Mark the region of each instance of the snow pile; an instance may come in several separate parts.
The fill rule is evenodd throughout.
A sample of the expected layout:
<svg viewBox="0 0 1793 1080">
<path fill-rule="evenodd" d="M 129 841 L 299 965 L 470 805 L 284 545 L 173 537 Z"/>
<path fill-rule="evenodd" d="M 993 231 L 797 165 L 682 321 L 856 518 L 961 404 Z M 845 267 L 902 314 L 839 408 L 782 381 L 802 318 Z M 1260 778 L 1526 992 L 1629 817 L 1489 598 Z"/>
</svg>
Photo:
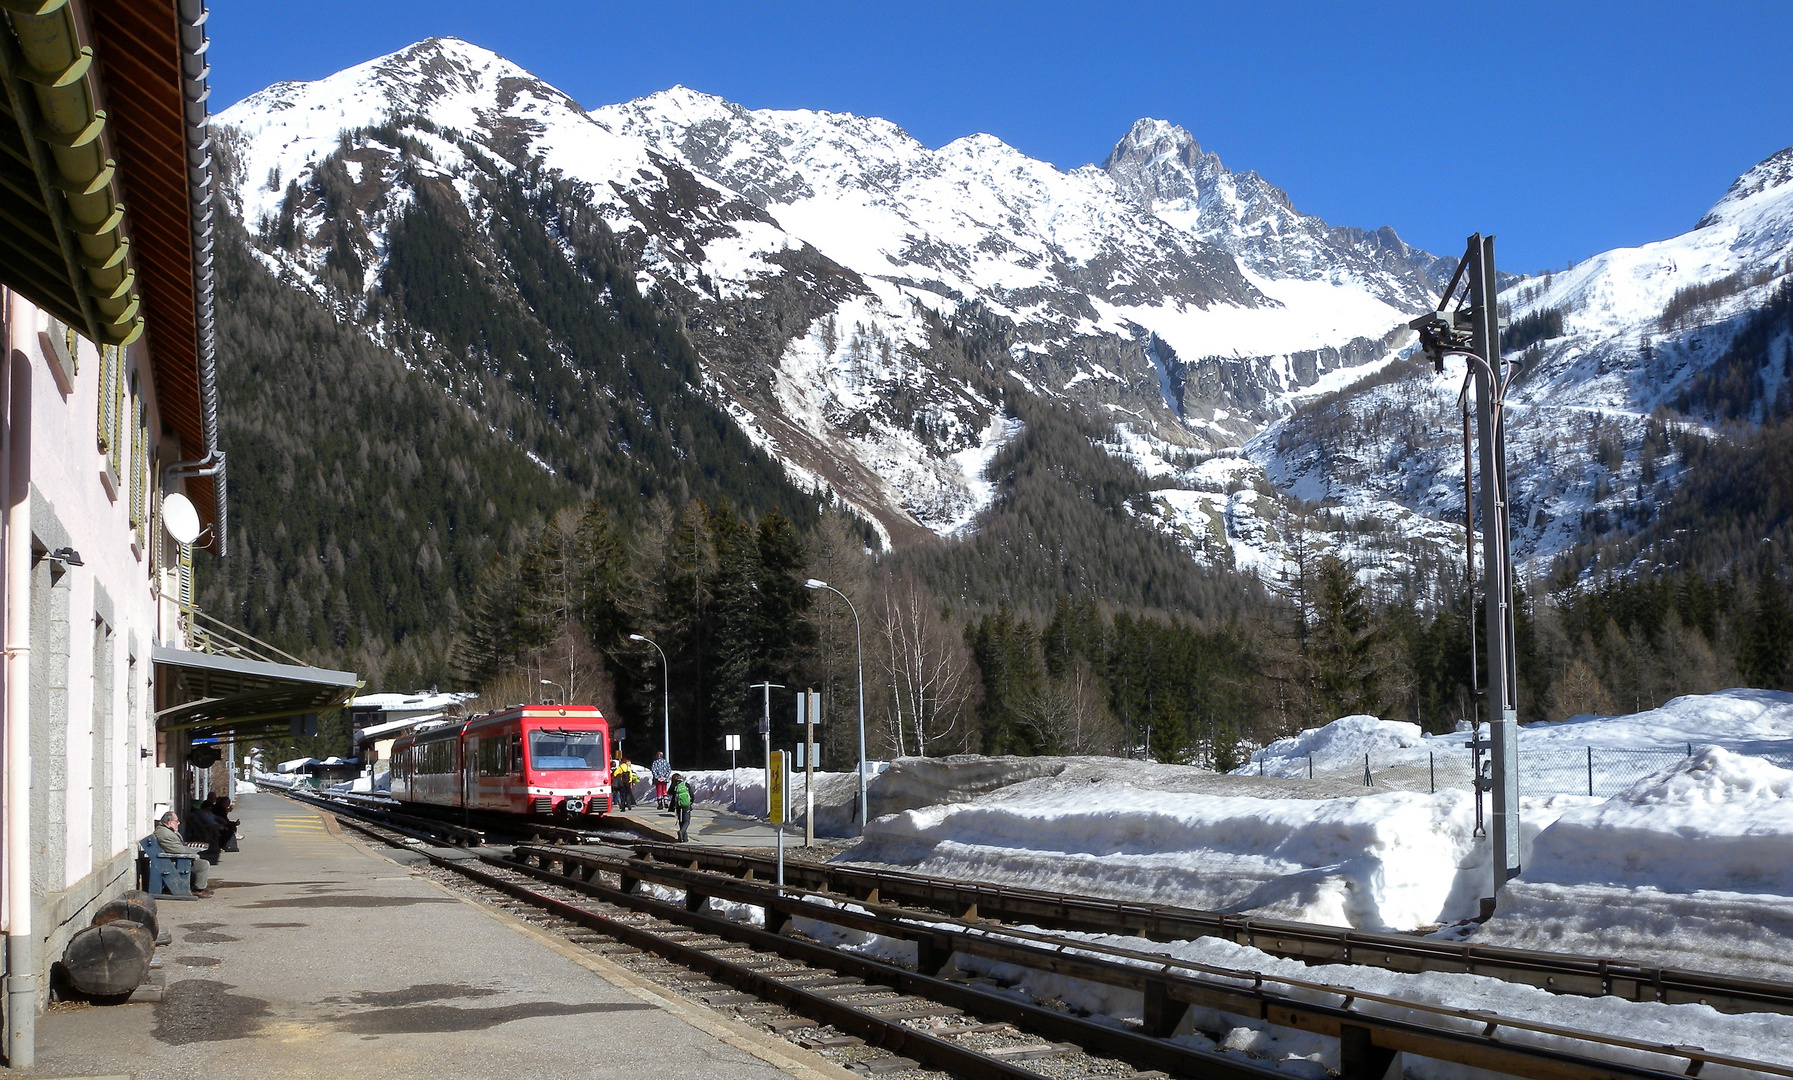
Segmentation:
<svg viewBox="0 0 1793 1080">
<path fill-rule="evenodd" d="M 1473 916 L 1487 877 L 1486 848 L 1471 838 L 1474 817 L 1472 797 L 1455 790 L 1432 795 L 1403 792 L 1325 800 L 1295 800 L 1144 791 L 1124 785 L 1061 784 L 1049 779 L 1009 787 L 975 803 L 928 807 L 872 821 L 853 861 L 902 864 L 927 873 L 1229 911 L 1243 911 L 1362 928 L 1410 929 Z"/>
<path fill-rule="evenodd" d="M 1563 815 L 1540 838 L 1526 872 L 1526 880 L 1621 885 L 1680 892 L 1714 889 L 1793 896 L 1793 771 L 1717 748 L 1709 748 L 1688 759 L 1683 765 L 1637 783 L 1622 795 Z"/>
<path fill-rule="evenodd" d="M 1337 769 L 1341 763 L 1361 762 L 1368 754 L 1373 765 L 1424 763 L 1435 748 L 1426 738 L 1419 725 L 1407 722 L 1381 720 L 1374 716 L 1358 714 L 1344 717 L 1318 728 L 1305 730 L 1296 736 L 1277 740 L 1253 756 L 1252 762 L 1233 771 L 1237 774 L 1257 774 L 1268 775 L 1291 777 L 1307 776 L 1311 758 L 1316 769 Z"/>
<path fill-rule="evenodd" d="M 1609 747 L 1638 748 L 1719 746 L 1744 754 L 1793 754 L 1793 693 L 1735 687 L 1712 694 L 1677 697 L 1655 709 L 1619 716 L 1578 716 L 1562 722 L 1522 726 L 1522 745 L 1586 744 Z"/>
<path fill-rule="evenodd" d="M 1475 940 L 1544 948 L 1568 948 L 1682 965 L 1734 970 L 1787 979 L 1793 971 L 1793 771 L 1714 746 L 1604 802 L 1569 810 L 1539 835 L 1521 876 L 1502 889 L 1496 916 Z"/>
<path fill-rule="evenodd" d="M 1518 733 L 1522 794 L 1585 793 L 1590 765 L 1595 794 L 1610 795 L 1704 747 L 1719 747 L 1793 767 L 1793 693 L 1738 688 L 1705 695 L 1685 695 L 1645 712 L 1615 716 L 1577 716 L 1565 721 L 1523 724 Z M 1361 777 L 1366 753 L 1376 785 L 1425 789 L 1434 774 L 1439 786 L 1468 787 L 1470 776 L 1466 731 L 1426 736 L 1416 724 L 1355 714 L 1271 743 L 1234 771 L 1237 775 L 1307 777 L 1311 763 L 1314 774 Z M 1436 763 L 1435 774 L 1425 767 Z"/>
</svg>

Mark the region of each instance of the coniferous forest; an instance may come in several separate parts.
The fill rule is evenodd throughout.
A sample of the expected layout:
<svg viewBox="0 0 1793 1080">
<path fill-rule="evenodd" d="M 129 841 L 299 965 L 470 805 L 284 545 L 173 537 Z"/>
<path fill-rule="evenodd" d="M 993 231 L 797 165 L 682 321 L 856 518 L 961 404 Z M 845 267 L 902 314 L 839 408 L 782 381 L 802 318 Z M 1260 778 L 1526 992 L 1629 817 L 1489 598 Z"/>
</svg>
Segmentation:
<svg viewBox="0 0 1793 1080">
<path fill-rule="evenodd" d="M 342 214 L 330 216 L 328 296 L 275 277 L 226 213 L 218 245 L 220 386 L 233 522 L 229 558 L 203 562 L 202 608 L 313 662 L 362 672 L 372 690 L 477 689 L 485 706 L 562 696 L 598 703 L 633 740 L 657 747 L 665 701 L 679 760 L 723 764 L 722 735 L 755 731 L 769 681 L 776 742 L 795 741 L 789 691 L 812 686 L 825 693 L 825 765 L 848 763 L 861 651 L 874 754 L 1138 752 L 1229 769 L 1265 740 L 1361 711 L 1446 731 L 1474 715 L 1470 626 L 1481 614 L 1456 580 L 1379 594 L 1338 558 L 1297 550 L 1293 575 L 1273 582 L 1193 561 L 1173 540 L 1135 520 L 1149 497 L 1146 477 L 1102 448 L 1114 434 L 1074 411 L 987 377 L 1019 433 L 989 464 L 996 499 L 963 537 L 876 551 L 868 525 L 820 493 L 797 488 L 702 389 L 697 356 L 666 297 L 639 294 L 627 250 L 552 177 L 521 172 L 478 179 L 504 226 L 482 236 L 421 176 L 374 282 Z M 1760 368 L 1793 309 L 1783 288 L 1679 406 L 1738 428 L 1721 440 L 1659 414 L 1643 449 L 1687 466 L 1663 511 L 1635 533 L 1599 538 L 1563 557 L 1550 579 L 1527 582 L 1517 622 L 1524 719 L 1647 709 L 1673 696 L 1742 685 L 1793 689 L 1793 604 L 1776 572 L 1792 539 L 1793 417 L 1764 398 Z M 297 207 L 345 207 L 357 197 L 343 170 L 322 168 L 257 242 L 295 246 Z M 346 750 L 339 722 L 303 751 Z M 966 354 L 1001 351 L 968 321 Z M 1514 335 L 1550 336 L 1561 320 L 1517 324 Z M 833 593 L 804 588 L 814 576 L 852 597 L 858 617 Z"/>
</svg>

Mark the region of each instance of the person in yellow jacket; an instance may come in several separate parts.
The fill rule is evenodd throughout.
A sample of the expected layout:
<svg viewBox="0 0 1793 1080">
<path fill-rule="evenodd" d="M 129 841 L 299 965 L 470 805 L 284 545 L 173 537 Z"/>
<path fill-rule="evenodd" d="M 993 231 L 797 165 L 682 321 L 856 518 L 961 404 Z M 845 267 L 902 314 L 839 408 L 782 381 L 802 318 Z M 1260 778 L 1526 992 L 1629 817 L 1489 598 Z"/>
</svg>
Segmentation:
<svg viewBox="0 0 1793 1080">
<path fill-rule="evenodd" d="M 626 811 L 632 808 L 635 801 L 633 795 L 634 771 L 627 758 L 620 755 L 615 760 L 612 775 L 612 785 L 613 797 L 617 810 Z"/>
</svg>

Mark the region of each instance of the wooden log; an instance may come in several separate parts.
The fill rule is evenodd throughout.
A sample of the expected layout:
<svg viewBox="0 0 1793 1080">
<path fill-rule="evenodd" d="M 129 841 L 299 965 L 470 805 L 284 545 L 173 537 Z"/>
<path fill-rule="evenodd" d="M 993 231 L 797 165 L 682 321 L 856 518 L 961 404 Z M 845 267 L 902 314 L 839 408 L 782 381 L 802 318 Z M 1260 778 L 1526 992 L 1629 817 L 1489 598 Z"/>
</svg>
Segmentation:
<svg viewBox="0 0 1793 1080">
<path fill-rule="evenodd" d="M 82 929 L 70 941 L 64 952 L 62 963 L 70 985 L 78 991 L 96 998 L 126 998 L 145 980 L 154 951 L 154 935 L 143 924 L 122 920 Z"/>
<path fill-rule="evenodd" d="M 159 936 L 159 925 L 154 903 L 147 895 L 133 891 L 102 905 L 95 913 L 90 925 L 98 926 L 121 920 L 134 922 L 145 926 L 150 932 L 152 940 Z"/>
</svg>

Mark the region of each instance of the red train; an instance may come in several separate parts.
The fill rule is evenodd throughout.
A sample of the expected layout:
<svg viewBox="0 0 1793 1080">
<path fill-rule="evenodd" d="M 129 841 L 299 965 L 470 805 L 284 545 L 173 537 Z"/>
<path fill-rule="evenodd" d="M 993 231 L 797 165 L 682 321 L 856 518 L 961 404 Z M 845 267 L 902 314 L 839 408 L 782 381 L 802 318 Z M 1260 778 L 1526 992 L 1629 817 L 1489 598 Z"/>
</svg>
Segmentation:
<svg viewBox="0 0 1793 1080">
<path fill-rule="evenodd" d="M 594 706 L 519 706 L 404 736 L 394 743 L 391 755 L 391 797 L 398 801 L 440 807 L 562 818 L 606 814 L 611 806 L 609 731 L 606 720 Z"/>
</svg>

